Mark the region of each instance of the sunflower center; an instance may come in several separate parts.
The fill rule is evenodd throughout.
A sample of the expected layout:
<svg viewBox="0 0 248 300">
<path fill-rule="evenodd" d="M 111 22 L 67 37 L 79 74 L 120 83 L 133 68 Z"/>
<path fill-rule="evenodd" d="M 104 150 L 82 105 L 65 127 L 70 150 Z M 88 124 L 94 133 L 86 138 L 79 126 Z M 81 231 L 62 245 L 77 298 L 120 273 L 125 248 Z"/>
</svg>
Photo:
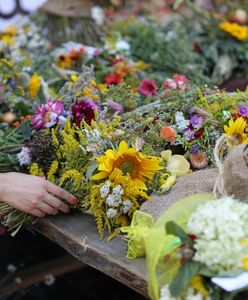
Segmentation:
<svg viewBox="0 0 248 300">
<path fill-rule="evenodd" d="M 122 171 L 123 175 L 125 175 L 129 174 L 131 176 L 133 172 L 135 167 L 134 166 L 132 163 L 133 162 L 127 161 L 123 161 L 119 166 L 118 168 Z"/>
</svg>

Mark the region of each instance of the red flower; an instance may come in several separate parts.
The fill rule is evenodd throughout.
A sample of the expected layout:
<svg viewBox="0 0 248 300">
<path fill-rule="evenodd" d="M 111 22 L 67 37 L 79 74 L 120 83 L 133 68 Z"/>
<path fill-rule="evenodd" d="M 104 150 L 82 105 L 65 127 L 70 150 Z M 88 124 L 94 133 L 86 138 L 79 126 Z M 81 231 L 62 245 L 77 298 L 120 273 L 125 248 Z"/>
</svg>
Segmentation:
<svg viewBox="0 0 248 300">
<path fill-rule="evenodd" d="M 95 116 L 95 114 L 94 112 L 96 108 L 99 110 L 99 107 L 90 99 L 86 98 L 82 101 L 78 102 L 72 106 L 71 110 L 73 115 L 75 124 L 79 127 L 81 123 L 82 120 L 84 119 L 86 123 L 90 125 Z"/>
<path fill-rule="evenodd" d="M 157 93 L 158 89 L 157 84 L 156 86 L 155 80 L 151 79 L 143 79 L 141 83 L 139 88 L 139 92 L 144 95 L 149 96 L 147 95 L 151 96 L 155 95 Z"/>
<path fill-rule="evenodd" d="M 164 127 L 161 127 L 160 135 L 161 137 L 166 139 L 169 142 L 174 142 L 176 138 L 176 133 L 173 127 L 169 126 L 168 127 L 162 126 Z"/>
<path fill-rule="evenodd" d="M 112 85 L 118 85 L 122 79 L 120 75 L 116 73 L 113 73 L 105 75 L 104 79 L 106 84 L 109 86 Z"/>
</svg>

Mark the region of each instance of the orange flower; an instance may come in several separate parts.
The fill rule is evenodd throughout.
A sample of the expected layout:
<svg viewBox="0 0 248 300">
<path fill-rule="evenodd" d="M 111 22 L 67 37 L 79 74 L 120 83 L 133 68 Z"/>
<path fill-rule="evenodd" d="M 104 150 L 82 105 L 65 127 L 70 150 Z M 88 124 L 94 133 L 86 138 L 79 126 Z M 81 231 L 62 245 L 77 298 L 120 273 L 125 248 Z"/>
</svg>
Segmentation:
<svg viewBox="0 0 248 300">
<path fill-rule="evenodd" d="M 176 133 L 173 127 L 169 126 L 167 127 L 163 126 L 162 128 L 161 126 L 160 136 L 163 138 L 167 139 L 168 142 L 172 142 L 175 141 L 176 137 Z"/>
</svg>

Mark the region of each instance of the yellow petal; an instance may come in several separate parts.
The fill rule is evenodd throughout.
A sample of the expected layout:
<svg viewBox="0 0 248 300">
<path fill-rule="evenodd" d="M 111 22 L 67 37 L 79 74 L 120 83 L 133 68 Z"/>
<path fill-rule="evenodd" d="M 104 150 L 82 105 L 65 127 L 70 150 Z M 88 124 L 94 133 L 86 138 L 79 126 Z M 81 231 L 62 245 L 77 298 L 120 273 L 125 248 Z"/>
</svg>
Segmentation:
<svg viewBox="0 0 248 300">
<path fill-rule="evenodd" d="M 170 159 L 172 155 L 172 151 L 170 150 L 165 150 L 167 151 L 163 151 L 161 152 L 161 156 L 165 161 L 169 162 Z"/>
<path fill-rule="evenodd" d="M 92 176 L 91 179 L 94 180 L 100 180 L 105 178 L 109 175 L 105 172 L 99 172 L 99 173 Z"/>
<path fill-rule="evenodd" d="M 189 162 L 182 156 L 180 155 L 173 155 L 170 160 L 168 164 L 166 169 L 170 172 L 170 173 L 175 174 L 178 176 L 181 176 L 186 174 L 189 172 L 190 166 Z"/>
</svg>

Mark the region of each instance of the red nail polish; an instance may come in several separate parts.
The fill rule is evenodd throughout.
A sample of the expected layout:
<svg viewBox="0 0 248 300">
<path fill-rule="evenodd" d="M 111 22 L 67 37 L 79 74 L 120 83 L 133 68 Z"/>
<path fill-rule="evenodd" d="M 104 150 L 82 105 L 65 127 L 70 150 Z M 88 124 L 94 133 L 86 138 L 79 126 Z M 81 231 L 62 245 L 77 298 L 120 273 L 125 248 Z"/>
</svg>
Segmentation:
<svg viewBox="0 0 248 300">
<path fill-rule="evenodd" d="M 77 205 L 78 203 L 78 201 L 75 197 L 72 201 L 72 205 Z"/>
</svg>

